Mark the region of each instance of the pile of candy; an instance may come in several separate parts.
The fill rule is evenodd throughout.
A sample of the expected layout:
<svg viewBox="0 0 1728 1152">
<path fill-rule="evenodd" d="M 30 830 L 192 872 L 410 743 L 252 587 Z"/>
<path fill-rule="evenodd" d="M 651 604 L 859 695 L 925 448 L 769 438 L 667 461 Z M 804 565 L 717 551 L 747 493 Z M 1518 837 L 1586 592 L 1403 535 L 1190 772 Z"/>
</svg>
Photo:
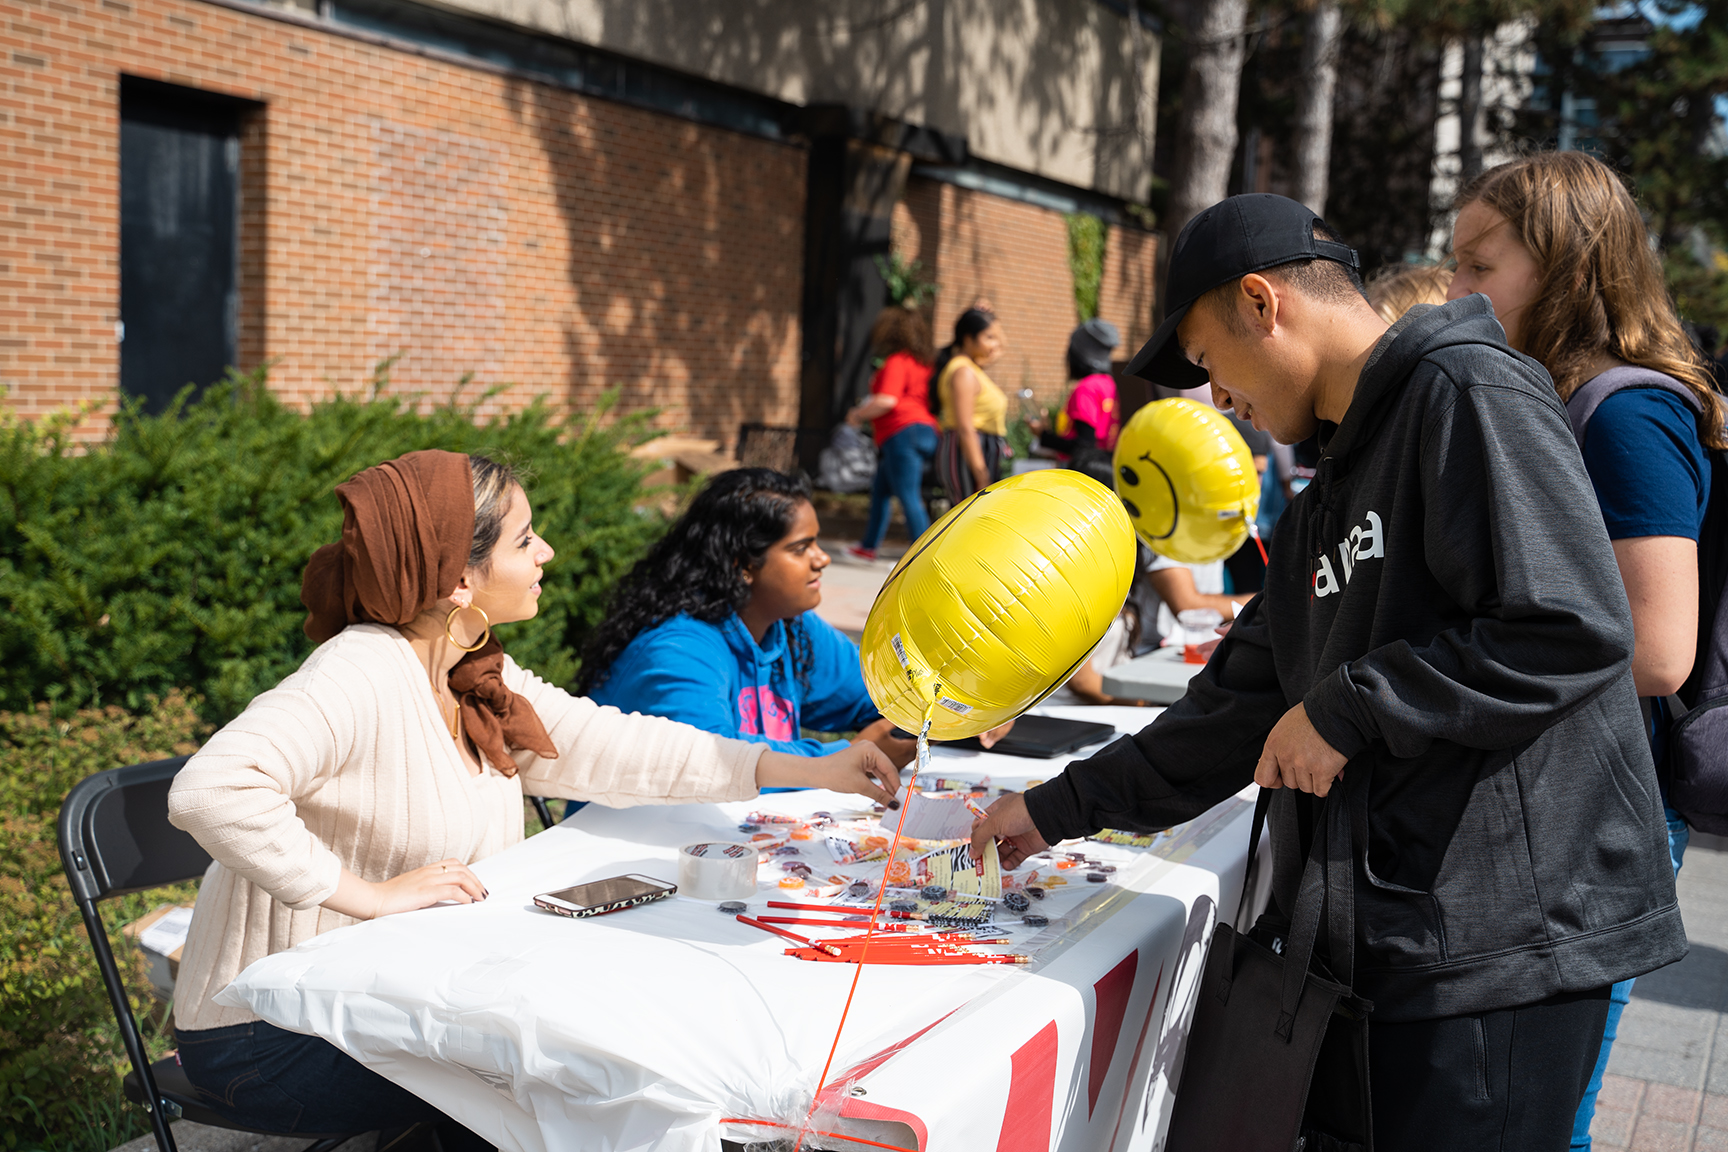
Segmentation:
<svg viewBox="0 0 1728 1152">
<path fill-rule="evenodd" d="M 902 835 L 894 859 L 888 859 L 894 826 L 885 824 L 877 812 L 816 812 L 802 818 L 761 810 L 751 812 L 738 827 L 758 849 L 760 862 L 771 865 L 782 900 L 768 900 L 768 907 L 794 913 L 751 918 L 746 905 L 732 901 L 720 909 L 748 924 L 789 938 L 794 945 L 786 954 L 809 960 L 858 962 L 873 906 L 880 894 L 883 908 L 871 938 L 867 963 L 1021 963 L 1025 957 L 969 951 L 969 946 L 1005 940 L 1014 932 L 1048 927 L 1053 913 L 1042 906 L 1050 894 L 1077 882 L 1102 886 L 1110 881 L 1120 864 L 1128 861 L 1121 849 L 1145 849 L 1167 834 L 1141 836 L 1106 830 L 1091 838 L 1103 851 L 1082 851 L 1072 842 L 1031 856 L 1014 872 L 1002 872 L 993 844 L 982 862 L 973 861 L 969 841 L 920 840 Z M 975 813 L 990 783 L 923 777 L 918 783 L 925 796 L 963 799 Z M 821 940 L 797 935 L 789 929 L 850 929 L 862 934 Z M 1078 892 L 1056 911 L 1067 916 Z M 833 902 L 820 904 L 791 902 L 810 898 Z"/>
</svg>

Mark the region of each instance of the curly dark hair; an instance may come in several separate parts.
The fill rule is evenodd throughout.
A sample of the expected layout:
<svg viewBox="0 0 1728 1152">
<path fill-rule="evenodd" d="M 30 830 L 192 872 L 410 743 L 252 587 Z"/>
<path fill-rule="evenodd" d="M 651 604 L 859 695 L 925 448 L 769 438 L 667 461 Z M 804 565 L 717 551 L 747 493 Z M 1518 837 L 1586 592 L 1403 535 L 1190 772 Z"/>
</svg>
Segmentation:
<svg viewBox="0 0 1728 1152">
<path fill-rule="evenodd" d="M 747 606 L 751 588 L 742 576 L 761 567 L 768 550 L 791 530 L 798 503 L 811 500 L 809 480 L 764 468 L 740 468 L 715 476 L 661 540 L 631 569 L 614 590 L 605 619 L 593 633 L 583 653 L 577 688 L 584 696 L 604 684 L 615 662 L 635 637 L 682 613 L 714 625 Z M 814 652 L 801 620 L 787 621 L 787 654 L 800 688 L 807 691 Z"/>
<path fill-rule="evenodd" d="M 922 365 L 931 366 L 934 355 L 929 325 L 920 312 L 891 303 L 881 311 L 871 330 L 871 344 L 876 355 L 886 358 L 902 351 L 907 352 Z"/>
</svg>

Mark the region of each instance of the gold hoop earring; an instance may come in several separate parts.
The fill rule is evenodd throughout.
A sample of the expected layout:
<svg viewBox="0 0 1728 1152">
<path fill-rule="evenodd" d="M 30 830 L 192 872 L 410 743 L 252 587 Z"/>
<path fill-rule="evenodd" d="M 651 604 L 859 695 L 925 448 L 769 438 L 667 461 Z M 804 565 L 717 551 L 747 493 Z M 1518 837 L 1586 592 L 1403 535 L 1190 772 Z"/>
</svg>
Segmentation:
<svg viewBox="0 0 1728 1152">
<path fill-rule="evenodd" d="M 458 613 L 465 610 L 464 606 L 453 607 L 446 620 L 445 630 L 447 638 L 452 645 L 465 652 L 473 652 L 484 646 L 490 639 L 490 621 L 487 614 L 477 606 L 469 605 L 466 609 L 478 612 L 486 623 L 482 636 L 471 646 L 462 646 L 451 633 L 451 627 Z"/>
</svg>

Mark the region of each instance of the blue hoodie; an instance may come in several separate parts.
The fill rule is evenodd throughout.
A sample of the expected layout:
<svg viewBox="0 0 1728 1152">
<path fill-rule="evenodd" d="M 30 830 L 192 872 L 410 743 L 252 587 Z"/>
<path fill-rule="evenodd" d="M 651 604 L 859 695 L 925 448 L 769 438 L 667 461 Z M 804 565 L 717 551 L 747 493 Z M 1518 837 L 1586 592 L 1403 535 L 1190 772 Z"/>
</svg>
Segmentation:
<svg viewBox="0 0 1728 1152">
<path fill-rule="evenodd" d="M 857 731 L 880 717 L 864 686 L 858 646 L 811 611 L 799 617 L 813 649 L 808 694 L 801 690 L 789 658 L 785 623 L 776 621 L 759 647 L 735 612 L 716 625 L 682 614 L 636 636 L 615 661 L 605 681 L 590 694 L 595 703 L 670 718 L 716 734 L 765 745 L 782 752 L 807 756 L 829 755 L 848 747 L 847 740 L 825 741 L 798 737 L 802 726 L 823 732 Z"/>
</svg>

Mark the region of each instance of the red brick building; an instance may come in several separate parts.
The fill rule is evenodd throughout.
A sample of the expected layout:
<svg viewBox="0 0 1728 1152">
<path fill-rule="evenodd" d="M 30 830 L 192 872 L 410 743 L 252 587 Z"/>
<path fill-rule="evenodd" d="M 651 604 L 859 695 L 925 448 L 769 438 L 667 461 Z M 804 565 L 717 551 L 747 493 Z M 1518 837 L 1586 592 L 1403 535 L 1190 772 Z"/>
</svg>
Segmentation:
<svg viewBox="0 0 1728 1152">
<path fill-rule="evenodd" d="M 393 0 L 307 9 L 230 0 L 0 0 L 0 375 L 11 410 L 27 417 L 82 403 L 96 408 L 83 431 L 99 435 L 122 390 L 158 396 L 188 376 L 269 363 L 273 389 L 297 402 L 368 385 L 376 364 L 392 357 L 391 390 L 444 399 L 471 373 L 470 392 L 510 383 L 485 409 L 508 410 L 541 393 L 580 407 L 617 386 L 627 407 L 662 406 L 664 423 L 731 442 L 741 421 L 825 428 L 836 396 L 859 389 L 810 333 L 832 334 L 835 310 L 869 308 L 832 268 L 865 259 L 847 223 L 854 170 L 823 169 L 823 139 L 845 137 L 845 156 L 887 144 L 903 193 L 889 198 L 897 243 L 936 274 L 939 330 L 978 292 L 997 303 L 1011 338 L 1002 384 L 1060 390 L 1063 340 L 1075 321 L 1064 211 L 1091 211 L 1111 220 L 1100 312 L 1140 339 L 1150 318 L 1153 242 L 1122 210 L 1145 186 L 1097 159 L 1090 174 L 1062 182 L 1064 138 L 1017 169 L 987 157 L 1003 125 L 952 111 L 850 106 L 839 120 L 779 81 L 743 85 L 721 67 L 693 68 L 635 30 L 549 36 L 532 13 L 516 22 Z M 1103 5 L 1086 4 L 1085 43 L 1106 42 L 1126 24 Z M 992 9 L 956 0 L 928 19 L 988 21 Z M 898 31 L 913 52 L 929 25 Z M 590 0 L 573 6 L 605 15 L 619 5 Z M 730 25 L 722 18 L 700 26 L 723 41 Z M 833 257 L 831 234 L 854 246 Z"/>
<path fill-rule="evenodd" d="M 908 259 L 918 259 L 941 287 L 932 315 L 939 343 L 951 337 L 954 319 L 978 296 L 989 300 L 1000 316 L 1008 348 L 990 375 L 1008 392 L 1030 385 L 1046 400 L 1060 393 L 1064 382 L 1067 340 L 1077 322 L 1065 213 L 927 177 L 914 176 L 894 214 L 894 247 Z M 1123 334 L 1122 360 L 1151 336 L 1156 236 L 1141 228 L 1114 222 L 1107 229 L 1098 314 L 1116 324 Z"/>
</svg>

